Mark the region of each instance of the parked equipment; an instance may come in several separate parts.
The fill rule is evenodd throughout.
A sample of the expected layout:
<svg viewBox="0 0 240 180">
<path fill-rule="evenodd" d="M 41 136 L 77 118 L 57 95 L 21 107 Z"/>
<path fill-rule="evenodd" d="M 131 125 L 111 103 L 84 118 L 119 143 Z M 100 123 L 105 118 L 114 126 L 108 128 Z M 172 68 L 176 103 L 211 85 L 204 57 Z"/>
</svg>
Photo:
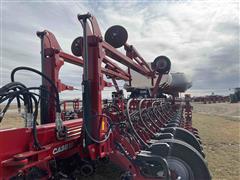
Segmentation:
<svg viewBox="0 0 240 180">
<path fill-rule="evenodd" d="M 234 92 L 233 94 L 230 94 L 230 103 L 236 103 L 240 101 L 240 88 L 236 88 L 235 87 Z"/>
<path fill-rule="evenodd" d="M 104 40 L 95 17 L 89 14 L 78 15 L 78 19 L 83 27 L 83 35 L 75 39 L 72 44 L 72 55 L 64 52 L 53 34 L 46 30 L 37 34 L 41 41 L 42 72 L 28 67 L 19 67 L 14 69 L 11 74 L 11 82 L 0 88 L 0 103 L 8 102 L 1 113 L 3 118 L 12 100 L 16 98 L 19 110 L 23 102 L 25 111 L 25 128 L 17 128 L 0 130 L 0 179 L 75 179 L 80 174 L 84 176 L 92 175 L 100 161 L 108 160 L 118 165 L 124 170 L 120 180 L 154 180 L 159 179 L 206 180 L 211 179 L 206 163 L 202 145 L 198 132 L 192 125 L 192 108 L 189 95 L 183 100 L 172 98 L 171 102 L 166 98 L 156 98 L 161 89 L 159 85 L 163 76 L 169 74 L 171 63 L 167 56 L 160 56 L 155 59 L 151 67 L 137 51 L 133 46 L 127 43 L 128 32 L 121 26 L 113 26 L 107 30 Z M 66 62 L 83 67 L 83 87 L 82 102 L 74 105 L 73 117 L 69 117 L 66 106 L 62 112 L 59 96 L 60 91 L 75 89 L 73 87 L 63 84 L 59 78 L 59 70 Z M 131 88 L 132 70 L 149 79 L 152 86 L 149 90 L 149 98 L 124 98 L 123 92 L 118 85 L 117 80 L 125 80 Z M 15 81 L 16 72 L 21 70 L 34 72 L 42 77 L 42 85 L 38 87 L 26 87 L 23 83 Z M 111 101 L 102 100 L 102 92 L 105 87 L 116 87 Z M 38 109 L 40 105 L 40 125 L 37 125 Z M 103 75 L 112 80 L 113 84 L 105 81 Z M 119 47 L 124 47 L 126 55 L 119 51 Z M 39 95 L 31 90 L 39 90 Z M 171 92 L 171 85 L 167 89 Z M 127 66 L 127 72 L 123 67 Z M 76 99 L 73 103 L 79 102 Z"/>
<path fill-rule="evenodd" d="M 229 96 L 215 95 L 209 95 L 207 96 L 202 96 L 196 97 L 192 97 L 192 101 L 195 102 L 206 104 L 216 103 L 220 103 L 229 102 L 230 97 Z"/>
</svg>

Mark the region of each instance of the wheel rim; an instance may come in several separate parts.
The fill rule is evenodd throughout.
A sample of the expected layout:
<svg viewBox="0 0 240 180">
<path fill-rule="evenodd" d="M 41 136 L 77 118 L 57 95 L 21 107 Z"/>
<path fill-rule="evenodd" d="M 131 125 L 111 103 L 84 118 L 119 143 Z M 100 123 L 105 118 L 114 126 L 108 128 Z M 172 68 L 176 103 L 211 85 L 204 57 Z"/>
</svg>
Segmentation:
<svg viewBox="0 0 240 180">
<path fill-rule="evenodd" d="M 176 157 L 167 157 L 167 160 L 166 158 L 170 171 L 174 173 L 173 174 L 172 179 L 173 177 L 173 176 L 178 180 L 193 180 L 194 178 L 193 172 L 192 170 L 187 163 L 186 163 L 182 160 Z"/>
<path fill-rule="evenodd" d="M 80 172 L 83 176 L 89 176 L 93 174 L 94 170 L 93 166 L 89 164 L 86 164 L 82 166 L 81 165 Z"/>
</svg>

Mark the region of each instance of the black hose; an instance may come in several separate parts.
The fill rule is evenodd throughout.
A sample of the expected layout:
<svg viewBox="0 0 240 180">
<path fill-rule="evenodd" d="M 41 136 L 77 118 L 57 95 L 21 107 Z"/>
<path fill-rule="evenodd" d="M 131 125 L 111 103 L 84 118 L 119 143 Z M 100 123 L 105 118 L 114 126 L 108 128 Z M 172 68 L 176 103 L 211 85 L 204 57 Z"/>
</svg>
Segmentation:
<svg viewBox="0 0 240 180">
<path fill-rule="evenodd" d="M 29 101 L 27 102 L 32 102 L 33 99 L 35 110 L 33 114 L 33 134 L 34 144 L 36 148 L 40 149 L 41 147 L 38 140 L 36 127 L 36 123 L 38 112 L 38 102 L 35 96 L 28 91 L 28 88 L 15 92 L 8 92 L 7 98 L 6 96 L 5 99 L 8 98 L 8 102 L 6 106 L 5 107 L 2 112 L 4 116 L 14 98 L 18 96 L 22 93 L 24 97 L 30 98 L 27 100 Z M 27 113 L 32 113 L 33 108 L 31 103 L 30 105 L 30 109 L 31 111 Z M 7 93 L 1 93 L 5 95 Z"/>
<path fill-rule="evenodd" d="M 15 95 L 14 99 L 15 98 L 17 98 L 17 105 L 20 110 L 21 106 L 20 99 L 23 99 L 25 107 L 26 105 L 27 107 L 28 112 L 32 112 L 31 106 L 32 108 L 31 101 L 27 96 L 29 95 L 24 94 L 23 96 L 25 97 L 21 98 L 19 94 L 16 94 L 17 89 L 23 90 L 27 87 L 26 86 L 20 83 L 8 83 L 8 84 L 1 88 L 1 90 L 2 94 L 1 92 L 0 94 L 2 97 L 0 99 L 0 103 L 4 102 L 6 99 L 10 99 L 11 96 Z M 12 91 L 14 92 L 9 92 Z"/>
<path fill-rule="evenodd" d="M 133 99 L 129 99 L 127 103 L 126 113 L 127 117 L 127 119 L 131 128 L 131 129 L 136 137 L 137 137 L 140 141 L 147 149 L 151 147 L 140 137 L 140 136 L 137 132 L 135 128 L 134 127 L 133 122 L 132 124 L 129 108 L 130 110 L 130 104 Z"/>
<path fill-rule="evenodd" d="M 20 95 L 20 93 L 24 93 L 24 91 L 35 90 L 40 90 L 43 88 L 39 87 L 29 87 L 31 88 L 27 88 L 14 92 L 1 93 L 3 94 L 0 93 L 0 96 L 4 96 L 9 95 L 3 99 L 0 98 L 0 103 L 4 102 L 4 101 L 10 97 L 11 94 L 12 96 L 19 93 Z M 40 97 L 41 99 L 42 97 L 40 95 L 32 92 L 31 93 Z M 48 90 L 44 89 L 46 92 L 50 94 L 50 92 Z"/>
<path fill-rule="evenodd" d="M 7 99 L 14 98 L 12 99 L 17 98 L 17 101 L 19 101 L 18 104 L 19 102 L 18 108 L 22 108 L 21 107 L 20 99 L 23 100 L 25 106 L 27 106 L 27 111 L 30 112 L 31 112 L 32 108 L 31 110 L 31 105 L 30 100 L 27 94 L 26 93 L 22 94 L 23 96 L 22 98 L 19 93 L 15 92 L 8 92 L 6 96 L 2 98 L 1 97 L 0 103 L 1 103 L 7 100 Z"/>
<path fill-rule="evenodd" d="M 49 82 L 53 88 L 55 92 L 56 98 L 56 103 L 57 107 L 56 108 L 56 112 L 61 113 L 60 100 L 58 90 L 56 86 L 50 78 L 49 78 L 41 72 L 35 69 L 28 67 L 18 67 L 14 69 L 13 69 L 11 73 L 11 81 L 14 82 L 14 76 L 17 71 L 21 70 L 25 70 L 33 72 L 41 76 Z"/>
<path fill-rule="evenodd" d="M 33 113 L 33 131 L 34 146 L 39 149 L 41 149 L 41 145 L 39 143 L 37 135 L 36 122 L 38 114 L 38 106 L 39 102 L 34 95 L 38 95 L 40 100 L 40 95 L 30 92 L 28 91 L 31 90 L 38 90 L 41 88 L 37 87 L 26 88 L 26 86 L 20 83 L 16 82 L 11 82 L 13 83 L 9 83 L 1 88 L 0 89 L 0 96 L 2 96 L 0 102 L 1 103 L 8 99 L 8 101 L 2 112 L 4 116 L 14 98 L 19 97 L 20 97 L 21 94 L 23 97 L 24 98 L 20 98 L 25 102 L 26 102 L 30 109 L 29 110 L 27 113 Z M 33 112 L 32 100 L 33 100 L 35 109 L 34 114 Z M 8 92 L 12 90 L 14 91 L 12 92 Z"/>
<path fill-rule="evenodd" d="M 102 140 L 99 140 L 93 137 L 90 133 L 87 128 L 86 123 L 84 123 L 84 129 L 87 135 L 93 142 L 101 144 L 99 143 L 103 143 L 106 142 L 109 138 L 112 131 L 112 123 L 111 121 L 110 123 L 111 119 L 109 116 L 101 114 L 102 115 L 95 115 L 100 117 L 103 116 L 101 117 L 105 117 L 110 121 L 107 121 L 109 125 L 108 130 L 106 133 L 106 137 Z"/>
<path fill-rule="evenodd" d="M 33 122 L 32 126 L 34 145 L 37 149 L 41 149 L 41 146 L 38 140 L 37 131 L 36 124 L 37 126 L 37 120 L 38 112 L 39 100 L 43 97 L 35 93 L 29 91 L 32 90 L 41 90 L 41 88 L 39 87 L 32 87 L 28 88 L 23 84 L 19 82 L 14 82 L 14 76 L 17 71 L 22 70 L 27 70 L 38 74 L 47 80 L 52 86 L 55 92 L 56 96 L 56 108 L 57 112 L 61 113 L 59 96 L 57 88 L 53 82 L 46 76 L 40 72 L 34 69 L 27 67 L 19 67 L 14 69 L 11 73 L 11 82 L 0 88 L 0 104 L 5 101 L 8 100 L 8 101 L 2 112 L 4 117 L 4 115 L 8 109 L 12 101 L 16 98 L 17 100 L 18 108 L 22 108 L 21 107 L 20 99 L 23 100 L 25 106 L 27 106 L 27 113 L 29 113 L 33 114 Z M 38 101 L 35 96 L 39 97 Z M 33 110 L 33 102 L 34 104 L 34 113 Z"/>
<path fill-rule="evenodd" d="M 39 100 L 38 102 L 35 96 L 31 94 L 32 95 L 30 95 L 34 102 L 34 104 L 35 110 L 33 114 L 33 127 L 32 125 L 33 130 L 33 134 L 34 144 L 37 149 L 42 149 L 42 148 L 39 142 L 37 134 L 37 131 L 36 124 L 37 126 L 36 122 L 38 114 L 38 108 Z"/>
<path fill-rule="evenodd" d="M 25 88 L 27 87 L 23 84 L 19 82 L 12 82 L 10 83 L 9 83 L 1 88 L 0 87 L 0 92 L 2 91 L 6 92 L 7 90 L 7 92 L 12 90 L 15 91 L 18 89 L 16 88 L 23 89 L 21 88 Z M 20 98 L 19 96 L 16 97 L 17 101 L 17 106 L 19 110 L 21 107 Z M 26 102 L 24 102 L 24 105 L 26 105 Z M 1 97 L 0 100 L 2 99 Z"/>
<path fill-rule="evenodd" d="M 151 130 L 145 122 L 142 116 L 143 112 L 147 109 L 143 109 L 142 111 L 141 105 L 142 107 L 142 103 L 146 100 L 144 99 L 142 99 L 139 103 L 138 108 L 140 120 L 141 121 L 143 125 L 149 133 L 153 136 L 155 136 L 154 132 L 151 131 Z"/>
</svg>

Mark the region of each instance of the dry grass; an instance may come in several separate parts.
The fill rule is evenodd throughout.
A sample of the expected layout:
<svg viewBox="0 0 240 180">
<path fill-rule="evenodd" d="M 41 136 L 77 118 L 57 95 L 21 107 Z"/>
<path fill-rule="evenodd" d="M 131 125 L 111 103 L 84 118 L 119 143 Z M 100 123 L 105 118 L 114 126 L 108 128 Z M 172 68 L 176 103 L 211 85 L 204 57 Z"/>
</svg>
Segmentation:
<svg viewBox="0 0 240 180">
<path fill-rule="evenodd" d="M 236 116 L 240 116 L 234 112 L 239 112 L 239 104 L 231 105 L 228 108 L 228 104 L 216 105 L 207 105 L 207 106 L 194 104 L 195 111 L 193 115 L 193 126 L 199 129 L 200 136 L 204 145 L 204 149 L 206 154 L 208 163 L 213 179 L 220 180 L 236 180 L 240 179 L 240 121 L 236 120 L 236 118 L 232 118 L 233 114 Z M 94 176 L 86 178 L 82 177 L 78 179 L 85 180 L 107 180 L 118 179 L 120 173 L 120 169 L 115 166 L 111 164 L 109 165 L 100 166 L 96 171 L 98 172 Z M 2 123 L 0 123 L 0 128 L 23 127 L 24 123 L 19 114 L 10 112 L 6 116 Z M 233 121 L 229 119 L 235 119 Z"/>
<path fill-rule="evenodd" d="M 217 103 L 209 104 L 193 103 L 193 108 L 194 106 L 193 112 L 199 113 L 201 114 L 214 115 L 224 117 L 231 120 L 240 120 L 240 103 Z"/>
<path fill-rule="evenodd" d="M 232 121 L 224 117 L 213 116 L 194 113 L 193 116 L 194 117 L 193 124 L 199 130 L 200 136 L 204 145 L 204 149 L 206 154 L 208 163 L 213 179 L 230 180 L 236 180 L 240 179 L 240 145 L 240 121 Z"/>
<path fill-rule="evenodd" d="M 0 124 L 0 129 L 3 128 L 11 128 L 20 127 L 24 127 L 24 122 L 23 120 L 18 113 L 7 113 L 6 115 Z"/>
</svg>

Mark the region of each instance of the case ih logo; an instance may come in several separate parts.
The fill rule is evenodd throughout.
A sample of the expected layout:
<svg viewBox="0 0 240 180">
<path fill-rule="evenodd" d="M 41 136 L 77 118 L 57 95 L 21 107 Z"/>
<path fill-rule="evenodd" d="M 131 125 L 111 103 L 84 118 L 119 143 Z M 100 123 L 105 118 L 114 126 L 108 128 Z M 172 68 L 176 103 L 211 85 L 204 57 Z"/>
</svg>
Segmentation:
<svg viewBox="0 0 240 180">
<path fill-rule="evenodd" d="M 65 144 L 61 146 L 57 147 L 53 149 L 53 153 L 54 155 L 62 152 L 72 148 L 74 145 L 73 143 L 68 143 L 70 144 Z"/>
</svg>

